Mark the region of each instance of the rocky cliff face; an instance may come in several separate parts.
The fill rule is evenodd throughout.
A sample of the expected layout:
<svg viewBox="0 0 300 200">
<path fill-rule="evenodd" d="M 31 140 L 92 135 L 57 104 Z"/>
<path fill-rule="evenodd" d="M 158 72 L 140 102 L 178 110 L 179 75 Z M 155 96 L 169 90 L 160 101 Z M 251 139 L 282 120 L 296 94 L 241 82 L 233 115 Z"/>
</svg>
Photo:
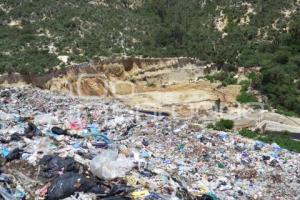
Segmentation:
<svg viewBox="0 0 300 200">
<path fill-rule="evenodd" d="M 24 82 L 45 89 L 61 91 L 77 95 L 84 95 L 111 96 L 115 94 L 128 94 L 133 86 L 137 90 L 141 92 L 145 86 L 162 86 L 180 83 L 188 83 L 209 72 L 213 69 L 212 65 L 195 59 L 183 58 L 163 58 L 159 59 L 127 58 L 116 58 L 114 59 L 105 59 L 89 63 L 85 63 L 68 67 L 64 69 L 54 71 L 46 75 L 38 76 L 25 76 L 13 74 L 0 76 L 0 83 L 9 83 Z"/>
<path fill-rule="evenodd" d="M 54 72 L 51 78 L 44 83 L 43 87 L 52 90 L 66 91 L 76 95 L 100 95 L 111 96 L 121 94 L 126 94 L 131 93 L 133 88 L 138 92 L 144 91 L 142 87 L 158 85 L 156 86 L 169 85 L 178 82 L 187 82 L 191 79 L 195 79 L 195 76 L 201 76 L 207 71 L 209 71 L 211 66 L 204 62 L 197 60 L 182 58 L 151 59 L 129 58 L 118 58 L 116 59 L 108 59 L 88 64 L 75 66 L 66 69 L 56 74 Z"/>
</svg>

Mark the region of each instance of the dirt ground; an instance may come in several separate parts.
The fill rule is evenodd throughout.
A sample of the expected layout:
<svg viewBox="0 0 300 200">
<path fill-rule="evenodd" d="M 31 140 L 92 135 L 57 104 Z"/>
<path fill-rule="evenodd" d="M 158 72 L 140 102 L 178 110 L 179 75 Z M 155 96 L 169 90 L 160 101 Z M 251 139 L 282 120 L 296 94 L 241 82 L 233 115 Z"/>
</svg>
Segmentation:
<svg viewBox="0 0 300 200">
<path fill-rule="evenodd" d="M 207 81 L 202 80 L 197 82 L 188 84 L 179 84 L 163 87 L 150 87 L 144 86 L 143 88 L 139 88 L 139 91 L 131 94 L 123 95 L 117 95 L 118 98 L 126 104 L 134 107 L 149 110 L 157 110 L 171 113 L 175 115 L 183 116 L 187 116 L 192 115 L 196 111 L 207 111 L 205 112 L 211 111 L 214 105 L 216 100 L 220 99 L 223 105 L 229 107 L 233 106 L 236 102 L 236 98 L 239 93 L 240 87 L 236 85 L 230 86 L 223 88 L 218 88 L 218 83 L 211 83 Z"/>
</svg>

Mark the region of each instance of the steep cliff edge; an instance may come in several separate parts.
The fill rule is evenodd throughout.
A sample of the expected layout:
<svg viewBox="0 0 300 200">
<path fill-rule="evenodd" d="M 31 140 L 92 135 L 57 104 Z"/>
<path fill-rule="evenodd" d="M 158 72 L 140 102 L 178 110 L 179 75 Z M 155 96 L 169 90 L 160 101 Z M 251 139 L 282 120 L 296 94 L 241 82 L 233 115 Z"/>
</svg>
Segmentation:
<svg viewBox="0 0 300 200">
<path fill-rule="evenodd" d="M 44 89 L 64 91 L 76 95 L 95 95 L 99 96 L 104 95 L 110 95 L 122 93 L 126 94 L 126 85 L 130 86 L 135 85 L 138 91 L 142 90 L 142 86 L 154 86 L 154 84 L 163 85 L 168 85 L 178 83 L 188 83 L 193 80 L 204 75 L 214 69 L 212 65 L 199 60 L 186 58 L 151 58 L 147 59 L 139 58 L 107 58 L 89 63 L 85 63 L 68 67 L 64 69 L 53 71 L 45 75 L 35 76 L 28 76 L 16 74 L 5 74 L 0 77 L 0 83 L 8 83 L 25 82 Z"/>
</svg>

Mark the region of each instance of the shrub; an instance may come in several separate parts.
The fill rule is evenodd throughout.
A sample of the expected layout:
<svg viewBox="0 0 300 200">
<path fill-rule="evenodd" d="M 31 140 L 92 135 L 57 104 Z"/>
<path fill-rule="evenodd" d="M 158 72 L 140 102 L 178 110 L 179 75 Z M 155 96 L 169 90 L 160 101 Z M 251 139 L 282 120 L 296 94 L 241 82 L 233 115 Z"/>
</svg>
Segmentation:
<svg viewBox="0 0 300 200">
<path fill-rule="evenodd" d="M 239 131 L 239 134 L 245 137 L 252 138 L 252 139 L 257 137 L 257 133 L 248 129 L 241 129 L 243 130 Z"/>
<path fill-rule="evenodd" d="M 257 102 L 257 99 L 253 94 L 243 91 L 240 93 L 241 94 L 237 96 L 237 101 L 241 102 L 239 103 L 244 103 Z"/>
<path fill-rule="evenodd" d="M 237 101 L 241 102 L 239 103 L 244 103 L 257 102 L 257 98 L 252 94 L 248 92 L 248 88 L 250 87 L 250 81 L 248 80 L 244 80 L 239 83 L 241 86 L 241 91 L 240 95 L 237 96 Z"/>
<path fill-rule="evenodd" d="M 287 116 L 293 117 L 297 117 L 298 115 L 298 114 L 292 111 L 289 111 L 285 109 L 280 109 L 280 108 L 276 110 L 276 113 L 281 114 Z"/>
<path fill-rule="evenodd" d="M 238 79 L 234 78 L 234 73 L 227 72 L 223 71 L 220 72 L 218 72 L 212 75 L 206 75 L 205 77 L 206 79 L 212 81 L 210 82 L 218 81 L 222 82 L 222 86 L 228 86 L 226 85 L 236 84 Z"/>
<path fill-rule="evenodd" d="M 234 122 L 231 120 L 226 119 L 222 119 L 217 122 L 215 124 L 213 128 L 213 129 L 222 131 L 231 130 L 234 126 Z"/>
<path fill-rule="evenodd" d="M 239 85 L 241 85 L 241 91 L 247 91 L 250 85 L 250 81 L 248 80 L 244 80 L 240 82 L 239 81 Z"/>
<path fill-rule="evenodd" d="M 274 60 L 276 62 L 280 64 L 284 64 L 288 63 L 289 59 L 289 54 L 286 52 L 278 52 L 275 57 Z"/>
<path fill-rule="evenodd" d="M 212 129 L 214 128 L 214 124 L 213 123 L 209 123 L 207 126 L 207 128 Z"/>
</svg>

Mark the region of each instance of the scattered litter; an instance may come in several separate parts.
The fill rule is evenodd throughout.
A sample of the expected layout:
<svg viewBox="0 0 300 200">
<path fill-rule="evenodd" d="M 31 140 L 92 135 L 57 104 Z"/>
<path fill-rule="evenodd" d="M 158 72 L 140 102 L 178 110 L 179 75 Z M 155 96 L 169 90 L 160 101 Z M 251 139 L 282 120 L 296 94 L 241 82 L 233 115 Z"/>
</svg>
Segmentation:
<svg viewBox="0 0 300 200">
<path fill-rule="evenodd" d="M 0 105 L 0 155 L 3 161 L 0 173 L 0 196 L 4 199 L 45 199 L 92 200 L 96 199 L 115 200 L 141 199 L 148 200 L 164 200 L 195 199 L 199 200 L 242 199 L 298 199 L 300 186 L 299 177 L 300 155 L 286 150 L 275 144 L 270 145 L 262 142 L 251 140 L 232 133 L 209 130 L 196 119 L 172 119 L 165 115 L 155 116 L 140 112 L 135 112 L 116 100 L 100 98 L 82 98 L 62 95 L 29 87 L 0 89 L 0 102 L 6 102 Z M 196 123 L 200 126 L 190 126 Z"/>
</svg>

